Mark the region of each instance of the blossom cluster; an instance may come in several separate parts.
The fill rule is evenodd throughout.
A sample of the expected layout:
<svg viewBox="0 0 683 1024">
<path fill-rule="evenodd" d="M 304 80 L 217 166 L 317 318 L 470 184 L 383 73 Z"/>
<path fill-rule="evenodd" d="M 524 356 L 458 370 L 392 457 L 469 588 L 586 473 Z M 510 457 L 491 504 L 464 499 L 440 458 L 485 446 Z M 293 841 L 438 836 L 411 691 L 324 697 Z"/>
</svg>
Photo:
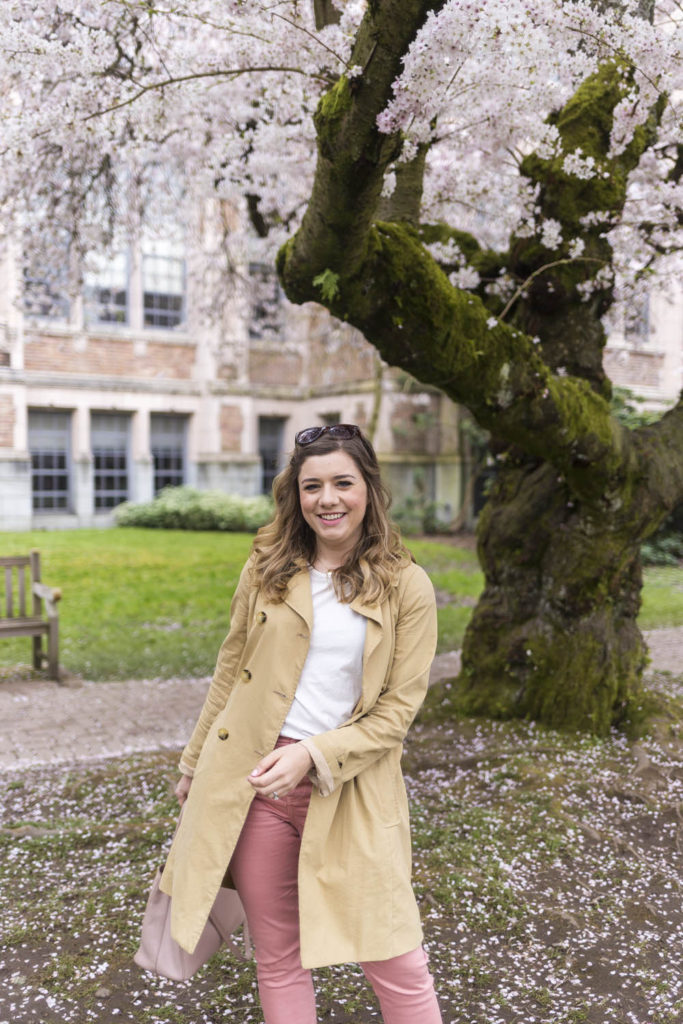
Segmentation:
<svg viewBox="0 0 683 1024">
<path fill-rule="evenodd" d="M 63 252 L 65 237 L 81 257 L 94 250 L 115 247 L 117 237 L 135 232 L 143 205 L 159 221 L 188 216 L 199 198 L 212 197 L 243 209 L 248 196 L 268 230 L 259 232 L 262 258 L 268 258 L 299 223 L 309 199 L 316 159 L 314 113 L 322 95 L 345 73 L 354 86 L 366 75 L 353 46 L 367 5 L 361 0 L 337 1 L 338 22 L 320 27 L 309 0 L 178 0 L 162 8 L 139 0 L 62 0 L 6 0 L 0 7 L 0 114 L 3 124 L 0 164 L 0 204 L 6 224 L 14 218 L 26 235 L 26 246 L 44 251 L 50 240 Z M 562 239 L 562 231 L 538 217 L 535 190 L 520 172 L 521 159 L 529 152 L 562 159 L 565 173 L 584 180 L 603 171 L 579 148 L 563 154 L 557 128 L 547 120 L 603 62 L 617 60 L 624 69 L 624 92 L 613 114 L 611 156 L 619 155 L 648 118 L 658 97 L 666 97 L 657 135 L 632 177 L 626 211 L 619 224 L 605 224 L 625 286 L 648 268 L 648 275 L 671 275 L 681 243 L 679 217 L 683 189 L 673 173 L 681 126 L 680 97 L 683 93 L 683 23 L 678 2 L 659 0 L 653 24 L 639 16 L 632 5 L 596 5 L 586 0 L 448 0 L 428 17 L 403 58 L 403 70 L 377 123 L 381 132 L 402 133 L 402 160 L 410 159 L 420 144 L 429 144 L 422 217 L 473 232 L 483 244 L 505 250 L 510 236 L 536 232 L 550 250 L 566 245 L 579 255 L 582 239 Z M 394 168 L 387 169 L 383 196 L 390 197 L 395 184 Z M 241 230 L 233 225 L 230 244 L 244 246 Z M 454 283 L 475 280 L 461 265 Z"/>
</svg>

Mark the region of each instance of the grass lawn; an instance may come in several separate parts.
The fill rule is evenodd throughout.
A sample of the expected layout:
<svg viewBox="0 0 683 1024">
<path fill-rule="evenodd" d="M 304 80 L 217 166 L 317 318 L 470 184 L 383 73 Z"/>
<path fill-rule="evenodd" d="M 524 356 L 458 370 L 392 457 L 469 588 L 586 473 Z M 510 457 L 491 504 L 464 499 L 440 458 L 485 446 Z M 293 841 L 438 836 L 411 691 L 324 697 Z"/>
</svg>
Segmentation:
<svg viewBox="0 0 683 1024">
<path fill-rule="evenodd" d="M 35 546 L 40 550 L 44 581 L 64 591 L 60 609 L 60 662 L 69 670 L 90 679 L 196 677 L 210 674 L 229 621 L 229 602 L 253 538 L 246 534 L 124 529 L 17 533 L 0 533 L 0 555 L 25 553 Z M 408 543 L 418 562 L 428 570 L 439 597 L 439 651 L 457 649 L 484 581 L 472 549 L 438 541 L 409 539 Z M 640 624 L 644 629 L 683 625 L 683 568 L 654 568 L 647 571 Z M 30 662 L 30 640 L 14 639 L 0 643 L 0 667 Z"/>
<path fill-rule="evenodd" d="M 40 549 L 43 582 L 62 588 L 60 607 L 60 663 L 69 670 L 90 679 L 195 677 L 210 674 L 228 626 L 230 601 L 253 538 L 245 534 L 125 529 L 0 534 L 1 554 L 27 553 L 33 547 Z M 30 662 L 30 639 L 5 640 L 0 646 L 0 665 Z"/>
</svg>

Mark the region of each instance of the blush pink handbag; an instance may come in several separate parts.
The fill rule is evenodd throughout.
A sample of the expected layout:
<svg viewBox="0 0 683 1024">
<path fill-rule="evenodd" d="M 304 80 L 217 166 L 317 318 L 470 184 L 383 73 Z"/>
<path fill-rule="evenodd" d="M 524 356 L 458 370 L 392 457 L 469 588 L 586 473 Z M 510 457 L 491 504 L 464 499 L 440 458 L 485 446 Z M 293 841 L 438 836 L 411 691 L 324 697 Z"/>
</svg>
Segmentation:
<svg viewBox="0 0 683 1024">
<path fill-rule="evenodd" d="M 172 938 L 170 929 L 171 909 L 171 897 L 158 888 L 163 868 L 159 868 L 156 873 L 143 916 L 140 945 L 134 956 L 135 963 L 144 969 L 176 981 L 187 980 L 218 951 L 222 945 L 227 945 L 233 953 L 242 959 L 248 959 L 251 955 L 251 941 L 242 902 L 234 889 L 221 887 L 194 952 L 189 954 Z M 233 933 L 243 925 L 243 951 L 233 939 Z"/>
</svg>

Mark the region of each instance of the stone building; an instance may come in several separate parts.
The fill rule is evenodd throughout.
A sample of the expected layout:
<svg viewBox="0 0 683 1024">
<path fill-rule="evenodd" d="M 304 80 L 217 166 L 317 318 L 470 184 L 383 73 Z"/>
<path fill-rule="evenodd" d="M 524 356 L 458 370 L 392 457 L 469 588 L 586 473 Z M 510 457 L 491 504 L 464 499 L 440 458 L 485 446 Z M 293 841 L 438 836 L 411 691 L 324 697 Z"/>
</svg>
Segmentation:
<svg viewBox="0 0 683 1024">
<path fill-rule="evenodd" d="M 156 242 L 119 255 L 85 278 L 85 286 L 68 301 L 53 282 L 33 281 L 18 271 L 18 261 L 9 249 L 0 263 L 0 530 L 109 525 L 113 508 L 123 500 L 146 501 L 165 486 L 184 483 L 246 495 L 267 493 L 298 428 L 333 421 L 375 424 L 374 441 L 397 507 L 409 497 L 415 504 L 435 502 L 446 520 L 459 510 L 465 480 L 457 408 L 437 390 L 421 388 L 403 374 L 380 365 L 373 350 L 355 330 L 332 321 L 322 307 L 294 307 L 283 299 L 273 273 L 258 265 L 245 266 L 242 285 L 213 321 L 201 315 L 195 300 L 186 255 L 177 244 Z"/>
<path fill-rule="evenodd" d="M 664 410 L 676 402 L 683 386 L 683 287 L 679 284 L 669 295 L 653 293 L 644 304 L 636 321 L 611 333 L 603 362 L 607 374 L 616 386 L 627 388 L 640 398 L 647 407 Z"/>
</svg>

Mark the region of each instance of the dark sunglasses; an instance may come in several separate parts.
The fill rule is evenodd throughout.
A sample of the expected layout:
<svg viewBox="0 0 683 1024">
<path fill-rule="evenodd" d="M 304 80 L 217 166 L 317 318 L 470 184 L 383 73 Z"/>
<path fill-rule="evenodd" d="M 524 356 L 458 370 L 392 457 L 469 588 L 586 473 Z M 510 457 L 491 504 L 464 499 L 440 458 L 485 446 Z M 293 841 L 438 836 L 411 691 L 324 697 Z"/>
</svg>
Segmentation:
<svg viewBox="0 0 683 1024">
<path fill-rule="evenodd" d="M 313 426 L 299 431 L 295 436 L 295 444 L 300 447 L 306 446 L 316 441 L 321 437 L 326 434 L 335 439 L 347 440 L 356 437 L 362 437 L 361 432 L 358 426 L 354 424 L 332 424 L 334 425 Z"/>
</svg>

